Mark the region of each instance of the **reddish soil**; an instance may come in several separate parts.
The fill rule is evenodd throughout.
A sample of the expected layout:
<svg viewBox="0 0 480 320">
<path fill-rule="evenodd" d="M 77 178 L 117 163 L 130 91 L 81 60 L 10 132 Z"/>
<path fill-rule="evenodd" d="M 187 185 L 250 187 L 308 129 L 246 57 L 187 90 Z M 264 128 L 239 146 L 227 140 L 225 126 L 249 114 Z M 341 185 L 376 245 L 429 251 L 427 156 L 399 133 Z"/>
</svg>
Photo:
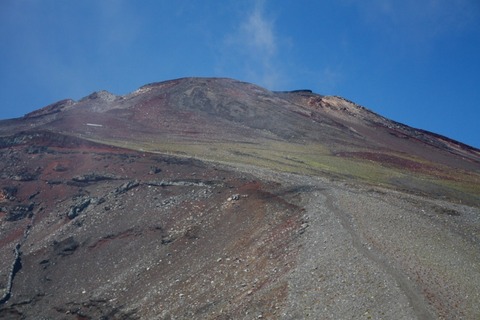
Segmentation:
<svg viewBox="0 0 480 320">
<path fill-rule="evenodd" d="M 309 91 L 275 92 L 235 80 L 187 78 L 147 85 L 129 95 L 118 97 L 102 91 L 78 101 L 63 100 L 19 119 L 0 121 L 0 319 L 222 319 L 381 318 L 476 318 L 480 315 L 478 285 L 480 233 L 480 190 L 475 186 L 480 178 L 480 151 L 450 139 L 391 121 L 343 98 L 320 96 Z M 229 165 L 202 161 L 186 153 L 181 157 L 140 151 L 143 145 L 169 143 L 191 143 L 254 144 L 259 147 L 277 143 L 298 147 L 319 145 L 326 154 L 372 162 L 401 173 L 381 186 L 335 175 L 302 176 L 233 162 Z M 137 151 L 107 145 L 112 142 L 125 142 Z M 229 150 L 215 149 L 220 158 Z"/>
<path fill-rule="evenodd" d="M 193 307 L 185 309 L 182 304 L 170 304 L 171 312 L 183 312 L 194 317 L 202 317 L 214 310 L 233 315 L 243 311 L 253 303 L 263 306 L 262 300 L 276 301 L 275 305 L 282 305 L 286 284 L 282 278 L 293 265 L 295 251 L 291 247 L 301 223 L 301 208 L 289 202 L 278 194 L 279 185 L 262 182 L 248 175 L 220 169 L 193 159 L 185 159 L 145 153 L 140 153 L 93 144 L 60 148 L 43 139 L 36 144 L 38 149 L 32 155 L 26 145 L 14 146 L 1 150 L 3 162 L 0 189 L 14 186 L 18 190 L 14 200 L 2 204 L 9 212 L 16 204 L 34 203 L 31 216 L 22 217 L 15 225 L 2 218 L 0 242 L 2 248 L 9 248 L 20 243 L 22 252 L 22 268 L 15 276 L 14 294 L 2 308 L 1 315 L 18 314 L 29 317 L 35 314 L 47 317 L 73 319 L 93 319 L 110 312 L 117 318 L 128 318 L 128 312 L 122 309 L 125 303 L 131 304 L 140 299 L 147 299 L 146 309 L 136 309 L 132 316 L 139 317 L 156 301 L 168 301 L 183 293 L 182 299 Z M 66 217 L 69 210 L 84 199 L 91 199 L 90 204 L 73 219 Z M 177 278 L 181 281 L 158 292 L 150 283 L 170 282 Z M 35 172 L 35 176 L 23 181 L 10 180 L 23 172 Z M 138 186 L 124 192 L 119 189 L 121 185 L 134 180 L 140 182 Z M 120 291 L 122 282 L 110 285 L 124 277 L 131 279 L 124 283 L 129 288 L 126 292 Z M 6 261 L 12 261 L 13 256 L 5 249 L 2 254 Z M 202 284 L 207 278 L 215 282 L 214 286 Z M 228 201 L 232 194 L 240 194 L 239 199 Z M 251 270 L 239 279 L 235 273 Z M 205 290 L 192 291 L 192 286 Z M 82 298 L 82 290 L 89 293 Z M 135 281 L 131 277 L 137 273 Z"/>
</svg>

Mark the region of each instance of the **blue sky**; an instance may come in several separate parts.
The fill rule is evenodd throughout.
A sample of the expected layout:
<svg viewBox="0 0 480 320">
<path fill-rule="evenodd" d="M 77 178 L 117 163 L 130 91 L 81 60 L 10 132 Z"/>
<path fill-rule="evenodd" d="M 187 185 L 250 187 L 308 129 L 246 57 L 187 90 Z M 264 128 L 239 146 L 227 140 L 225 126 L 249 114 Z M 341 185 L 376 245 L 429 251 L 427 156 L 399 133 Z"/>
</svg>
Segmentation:
<svg viewBox="0 0 480 320">
<path fill-rule="evenodd" d="M 444 135 L 480 148 L 480 1 L 476 0 L 284 0 L 245 1 L 231 0 L 176 1 L 164 0 L 85 0 L 79 1 L 45 0 L 0 0 L 0 119 L 16 117 L 64 98 L 79 99 L 95 91 L 104 89 L 116 94 L 126 94 L 147 83 L 188 76 L 228 77 L 255 83 L 272 90 L 310 89 L 317 93 L 342 96 L 396 121 Z"/>
</svg>

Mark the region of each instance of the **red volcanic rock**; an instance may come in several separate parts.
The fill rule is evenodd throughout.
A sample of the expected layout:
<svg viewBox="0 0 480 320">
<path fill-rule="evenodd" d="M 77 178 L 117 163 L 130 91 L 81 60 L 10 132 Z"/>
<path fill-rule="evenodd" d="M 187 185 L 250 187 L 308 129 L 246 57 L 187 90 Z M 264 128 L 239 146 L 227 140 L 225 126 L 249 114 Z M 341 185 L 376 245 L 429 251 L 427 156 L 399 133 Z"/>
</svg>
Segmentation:
<svg viewBox="0 0 480 320">
<path fill-rule="evenodd" d="M 343 98 L 319 95 L 307 90 L 275 93 L 254 85 L 230 79 L 186 78 L 146 85 L 127 95 L 119 97 L 105 91 L 96 92 L 79 101 L 64 100 L 17 119 L 0 121 L 0 319 L 263 319 L 380 318 L 391 319 L 478 318 L 480 314 L 479 297 L 480 233 L 480 151 L 452 139 L 394 122 Z"/>
</svg>

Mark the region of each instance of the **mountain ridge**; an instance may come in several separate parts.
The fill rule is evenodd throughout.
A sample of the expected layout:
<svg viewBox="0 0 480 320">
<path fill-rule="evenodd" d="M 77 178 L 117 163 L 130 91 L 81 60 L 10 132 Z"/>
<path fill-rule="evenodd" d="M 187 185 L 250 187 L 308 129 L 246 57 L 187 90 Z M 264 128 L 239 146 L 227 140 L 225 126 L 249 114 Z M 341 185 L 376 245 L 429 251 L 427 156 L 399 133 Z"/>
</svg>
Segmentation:
<svg viewBox="0 0 480 320">
<path fill-rule="evenodd" d="M 471 190 L 478 181 L 480 157 L 480 150 L 443 136 L 390 120 L 344 98 L 318 95 L 308 90 L 273 92 L 254 85 L 228 78 L 183 78 L 148 84 L 124 96 L 116 96 L 105 91 L 95 92 L 78 101 L 62 100 L 30 114 L 18 120 L 11 126 L 0 126 L 0 134 L 5 135 L 19 129 L 28 131 L 36 128 L 75 136 L 92 141 L 149 152 L 167 152 L 180 155 L 185 154 L 209 160 L 254 164 L 258 162 L 272 161 L 278 169 L 290 172 L 302 172 L 352 176 L 368 182 L 399 187 L 398 173 L 392 174 L 382 168 L 401 169 L 404 161 L 406 171 L 416 175 L 420 173 L 429 179 L 437 179 L 439 175 L 450 181 L 455 179 L 452 174 L 464 176 Z M 452 195 L 457 190 L 446 190 L 445 194 Z M 476 173 L 469 177 L 468 170 Z M 414 190 L 424 192 L 423 187 Z M 372 168 L 371 162 L 379 166 Z M 417 177 L 406 177 L 413 181 Z"/>
<path fill-rule="evenodd" d="M 251 85 L 247 83 L 228 78 L 189 78 L 182 78 L 160 82 L 149 83 L 132 92 L 125 95 L 115 95 L 105 90 L 97 91 L 92 93 L 77 101 L 67 98 L 26 114 L 22 118 L 28 118 L 59 112 L 80 102 L 99 99 L 111 102 L 117 100 L 122 100 L 131 96 L 137 95 L 153 88 L 169 86 L 177 84 L 182 81 L 197 80 L 216 81 L 214 80 L 227 81 L 234 81 L 242 84 Z M 300 90 L 282 91 L 270 91 L 274 94 L 296 94 L 320 97 L 321 99 L 323 97 L 339 99 L 348 103 L 348 106 L 355 106 L 347 111 L 346 106 L 343 106 L 344 110 L 351 113 L 357 108 L 366 111 L 379 119 L 381 124 L 387 122 L 392 126 L 397 126 L 404 127 L 437 137 L 437 138 L 457 144 L 465 149 L 471 149 L 478 153 L 480 149 L 474 147 L 464 143 L 437 133 L 417 128 L 412 127 L 403 123 L 388 119 L 372 111 L 345 98 L 338 96 L 325 96 L 317 94 L 308 89 L 298 89 Z M 257 88 L 265 89 L 257 86 Z"/>
<path fill-rule="evenodd" d="M 226 78 L 185 78 L 149 84 L 121 97 L 101 90 L 76 101 L 65 99 L 18 118 L 0 122 L 0 318 L 11 319 L 57 318 L 68 319 L 251 319 L 386 318 L 393 319 L 478 318 L 480 293 L 480 151 L 449 138 L 394 122 L 344 98 L 319 95 L 307 90 L 273 92 L 252 84 Z"/>
</svg>

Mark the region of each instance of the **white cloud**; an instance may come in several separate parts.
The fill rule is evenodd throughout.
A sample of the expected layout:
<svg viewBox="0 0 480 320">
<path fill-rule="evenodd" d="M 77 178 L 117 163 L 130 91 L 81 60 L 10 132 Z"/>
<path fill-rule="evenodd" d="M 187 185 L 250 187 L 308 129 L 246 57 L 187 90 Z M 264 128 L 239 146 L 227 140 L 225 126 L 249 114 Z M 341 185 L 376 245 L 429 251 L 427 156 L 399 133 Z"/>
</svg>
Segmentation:
<svg viewBox="0 0 480 320">
<path fill-rule="evenodd" d="M 243 39 L 251 51 L 252 54 L 261 54 L 268 57 L 272 57 L 275 54 L 277 46 L 274 31 L 274 23 L 266 17 L 263 11 L 264 6 L 262 2 L 257 2 L 254 9 L 243 23 L 241 27 L 241 31 Z"/>
<path fill-rule="evenodd" d="M 234 73 L 248 81 L 261 85 L 270 89 L 278 88 L 282 83 L 283 79 L 280 64 L 278 60 L 279 42 L 279 38 L 275 31 L 275 21 L 265 13 L 265 1 L 256 1 L 252 10 L 242 15 L 241 20 L 233 32 L 226 37 L 222 51 L 221 66 L 218 71 L 230 71 L 232 67 L 238 69 Z"/>
</svg>

